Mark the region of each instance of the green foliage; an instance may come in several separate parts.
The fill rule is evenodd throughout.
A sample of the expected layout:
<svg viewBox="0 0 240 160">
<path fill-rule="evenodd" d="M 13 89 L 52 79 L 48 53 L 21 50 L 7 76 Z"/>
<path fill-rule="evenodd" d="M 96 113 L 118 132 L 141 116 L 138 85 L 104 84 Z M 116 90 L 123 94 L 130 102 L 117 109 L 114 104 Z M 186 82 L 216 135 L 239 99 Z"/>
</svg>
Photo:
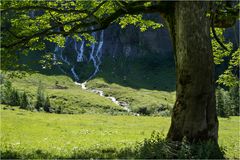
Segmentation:
<svg viewBox="0 0 240 160">
<path fill-rule="evenodd" d="M 14 106 L 19 106 L 20 104 L 20 98 L 19 93 L 16 89 L 12 87 L 12 83 L 9 81 L 5 81 L 3 85 L 2 87 L 1 85 L 1 102 L 2 104 L 6 104 Z"/>
<path fill-rule="evenodd" d="M 141 32 L 151 28 L 156 29 L 162 27 L 162 25 L 151 20 L 143 19 L 141 15 L 129 15 L 127 10 L 131 11 L 133 7 L 138 13 L 142 8 L 148 8 L 155 5 L 160 5 L 157 3 L 146 2 L 138 1 L 140 2 L 123 1 L 125 2 L 117 1 L 105 1 L 99 0 L 83 1 L 79 0 L 70 2 L 65 2 L 61 0 L 57 1 L 23 1 L 11 0 L 9 1 L 1 1 L 1 27 L 2 25 L 1 40 L 2 44 L 1 46 L 2 60 L 4 58 L 3 69 L 16 68 L 22 67 L 20 65 L 16 65 L 18 61 L 18 56 L 14 53 L 23 54 L 27 54 L 33 51 L 46 49 L 46 42 L 52 42 L 63 48 L 67 36 L 71 37 L 80 41 L 84 38 L 84 39 L 90 43 L 94 43 L 95 41 L 94 37 L 90 33 L 89 29 L 99 30 L 105 28 L 113 22 L 119 22 L 122 27 L 124 27 L 129 24 L 133 24 L 140 28 Z M 80 33 L 82 37 L 78 37 Z M 136 10 L 140 7 L 139 11 Z"/>
<path fill-rule="evenodd" d="M 35 109 L 39 110 L 37 111 L 44 110 L 46 112 L 51 112 L 51 106 L 50 101 L 48 96 L 45 96 L 44 91 L 43 85 L 41 81 L 40 80 L 39 85 L 37 90 L 37 94 L 36 98 L 37 98 L 36 100 Z"/>
<path fill-rule="evenodd" d="M 239 84 L 239 80 L 237 76 L 238 72 L 237 74 L 239 67 L 238 69 L 239 65 L 238 67 L 240 60 L 240 48 L 237 49 L 237 50 L 232 53 L 231 58 L 229 62 L 228 67 L 224 72 L 222 75 L 220 75 L 218 80 L 216 81 L 220 84 L 222 84 L 226 86 L 231 87 L 238 86 Z"/>
<path fill-rule="evenodd" d="M 47 95 L 45 102 L 44 107 L 43 105 L 43 110 L 46 112 L 51 112 L 51 106 L 50 101 L 48 96 Z"/>
<path fill-rule="evenodd" d="M 240 100 L 239 102 L 239 87 L 237 86 L 233 87 L 231 87 L 229 91 L 230 98 L 231 104 L 232 114 L 230 115 L 238 116 L 240 115 L 240 111 L 239 104 Z"/>
<path fill-rule="evenodd" d="M 146 106 L 142 106 L 134 108 L 133 107 L 133 112 L 139 113 L 141 115 L 147 115 L 162 116 L 171 116 L 171 111 L 173 107 L 168 104 L 164 105 L 166 104 L 161 104 L 158 106 L 152 106 L 150 105 Z"/>
<path fill-rule="evenodd" d="M 45 97 L 42 83 L 41 82 L 40 80 L 39 85 L 37 91 L 36 101 L 35 108 L 36 110 L 40 111 L 41 108 L 44 108 L 45 102 Z"/>
<path fill-rule="evenodd" d="M 174 142 L 168 141 L 166 140 L 164 135 L 159 133 L 160 132 L 153 132 L 150 138 L 144 140 L 144 142 L 139 144 L 137 147 L 137 158 L 142 159 L 222 159 L 224 154 L 223 149 L 220 149 L 217 144 L 211 141 L 194 143 L 190 143 L 185 139 L 181 142 Z"/>
<path fill-rule="evenodd" d="M 27 92 L 19 92 L 16 88 L 12 87 L 12 83 L 10 81 L 6 80 L 5 80 L 1 87 L 1 103 L 3 104 L 7 104 L 13 106 L 20 106 L 21 109 L 26 109 L 31 110 L 31 105 L 28 97 L 26 93 Z"/>
<path fill-rule="evenodd" d="M 223 91 L 222 90 L 224 89 L 217 89 L 216 93 L 216 97 L 217 103 L 216 101 L 217 105 L 217 112 L 219 116 L 223 117 L 227 117 L 227 115 L 226 111 L 224 107 L 225 106 L 224 102 L 224 98 Z"/>
<path fill-rule="evenodd" d="M 214 63 L 217 64 L 217 65 L 222 63 L 223 61 L 224 63 L 224 58 L 231 55 L 232 47 L 233 46 L 231 42 L 225 42 L 224 35 L 223 36 L 224 30 L 225 29 L 217 28 L 216 29 L 215 28 L 216 32 L 216 33 L 219 38 L 224 45 L 228 50 L 226 50 L 220 46 L 220 45 L 217 41 L 217 40 L 213 38 L 213 36 L 212 32 L 211 34 L 212 40 L 212 47 L 214 58 Z"/>
<path fill-rule="evenodd" d="M 130 15 L 129 14 L 125 15 L 126 16 L 120 18 L 118 23 L 120 24 L 121 28 L 125 28 L 126 26 L 132 24 L 130 25 L 134 25 L 140 28 L 140 31 L 143 32 L 147 30 L 149 28 L 157 29 L 161 27 L 163 27 L 163 25 L 153 21 L 149 20 L 145 20 L 144 21 L 143 16 L 142 14 L 134 15 Z"/>
<path fill-rule="evenodd" d="M 219 38 L 224 45 L 228 50 L 223 49 L 218 42 L 214 39 L 212 39 L 212 44 L 214 59 L 214 63 L 217 65 L 219 65 L 228 59 L 230 59 L 228 63 L 228 67 L 227 68 L 219 77 L 217 81 L 218 84 L 222 84 L 228 87 L 231 87 L 236 86 L 239 84 L 239 80 L 237 76 L 237 72 L 240 58 L 240 48 L 236 49 L 238 50 L 233 51 L 233 46 L 231 42 L 225 42 L 224 35 L 223 37 L 224 29 L 217 28 L 216 31 L 216 33 Z M 211 33 L 212 38 L 213 38 L 213 34 Z"/>
<path fill-rule="evenodd" d="M 218 87 L 216 90 L 216 103 L 218 116 L 225 117 L 233 116 L 238 115 L 239 115 L 239 92 L 238 87 L 231 87 L 229 91 L 225 90 L 222 88 Z"/>
<path fill-rule="evenodd" d="M 4 75 L 0 73 L 0 85 L 2 85 L 4 83 L 5 79 Z"/>
<path fill-rule="evenodd" d="M 27 95 L 26 92 L 23 92 L 20 97 L 20 108 L 23 109 L 31 110 L 31 105 Z"/>
<path fill-rule="evenodd" d="M 25 91 L 21 92 L 17 89 L 13 87 L 11 81 L 5 80 L 3 84 L 1 86 L 1 104 L 6 104 L 12 106 L 18 106 L 21 108 L 19 109 L 33 110 L 29 96 Z M 42 108 L 44 111 L 49 112 L 51 111 L 51 107 L 49 97 L 45 97 L 43 87 L 41 83 L 39 83 L 39 87 L 37 93 L 37 99 L 35 107 L 38 111 Z"/>
</svg>

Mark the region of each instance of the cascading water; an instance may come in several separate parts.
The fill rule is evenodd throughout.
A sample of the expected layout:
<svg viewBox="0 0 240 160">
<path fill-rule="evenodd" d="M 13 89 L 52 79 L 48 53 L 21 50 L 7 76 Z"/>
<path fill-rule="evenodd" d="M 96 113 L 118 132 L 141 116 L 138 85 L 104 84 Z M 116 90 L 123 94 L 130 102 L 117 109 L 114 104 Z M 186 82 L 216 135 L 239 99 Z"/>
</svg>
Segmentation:
<svg viewBox="0 0 240 160">
<path fill-rule="evenodd" d="M 94 55 L 95 45 L 96 44 L 92 44 L 91 49 L 92 47 L 92 50 L 90 56 L 89 61 L 92 61 L 94 65 L 94 67 L 95 69 L 93 73 L 88 79 L 89 80 L 94 77 L 99 70 L 99 67 L 101 63 L 102 52 L 101 51 L 103 45 L 104 39 L 103 40 L 104 36 L 104 31 L 101 31 L 100 40 L 98 43 L 98 47 Z M 93 34 L 94 38 L 96 36 L 94 32 Z"/>
<path fill-rule="evenodd" d="M 79 78 L 75 71 L 75 67 L 74 65 L 71 69 L 71 71 L 74 77 L 78 82 L 79 80 Z"/>
<path fill-rule="evenodd" d="M 79 62 L 83 62 L 88 60 L 88 62 L 92 62 L 93 66 L 94 66 L 94 70 L 87 79 L 87 81 L 91 79 L 96 75 L 99 70 L 99 67 L 101 63 L 102 53 L 102 48 L 104 40 L 104 31 L 101 31 L 100 34 L 98 43 L 93 43 L 90 47 L 90 51 L 89 58 L 85 58 L 87 57 L 83 54 L 87 52 L 84 50 L 86 46 L 85 45 L 85 41 L 83 38 L 81 42 L 77 42 L 77 40 L 76 39 L 72 39 L 68 37 L 66 37 L 66 40 L 65 47 L 71 43 L 71 41 L 73 41 L 72 46 L 73 44 L 73 49 L 77 55 L 76 58 L 75 62 L 71 59 L 67 59 L 69 58 L 67 56 L 63 56 L 63 52 L 65 48 L 60 47 L 57 45 L 56 44 L 53 56 L 53 64 L 57 64 L 57 60 L 58 60 L 71 67 L 70 72 L 75 80 L 78 81 L 80 80 L 79 76 L 76 70 L 78 68 L 78 64 Z M 95 39 L 97 37 L 97 33 L 92 33 L 92 35 Z M 67 72 L 66 69 L 65 67 L 65 72 Z M 63 70 L 63 68 L 60 69 Z"/>
<path fill-rule="evenodd" d="M 62 62 L 67 63 L 65 64 L 71 65 L 69 61 L 68 62 L 66 55 L 63 59 L 63 52 L 64 48 L 63 47 L 59 47 L 57 44 L 55 47 L 53 58 L 55 55 L 55 59 L 57 59 L 56 56 L 57 54 L 58 56 Z M 68 44 L 69 46 L 69 43 L 72 41 L 68 39 L 70 38 L 66 37 L 66 39 L 65 48 Z"/>
<path fill-rule="evenodd" d="M 74 76 L 75 80 L 79 81 L 79 78 L 75 71 L 75 66 L 71 64 L 68 60 L 67 56 L 63 57 L 63 52 L 65 48 L 61 47 L 60 48 L 57 44 L 55 47 L 55 49 L 53 55 L 53 64 L 56 65 L 57 63 L 57 61 L 58 59 L 64 63 L 70 66 L 72 66 L 70 72 L 71 70 L 72 75 Z M 70 37 L 66 37 L 66 40 L 65 47 L 69 45 L 71 43 L 71 39 L 68 38 Z M 58 65 L 58 67 L 63 73 L 67 74 L 67 73 L 62 67 Z"/>
<path fill-rule="evenodd" d="M 80 52 L 78 48 L 78 44 L 75 40 L 74 45 L 74 47 L 77 54 L 77 62 L 83 62 L 84 60 L 84 46 L 85 42 L 83 39 L 81 43 Z"/>
<path fill-rule="evenodd" d="M 74 45 L 74 49 L 77 54 L 76 59 L 75 63 L 71 61 L 68 60 L 66 56 L 64 58 L 63 55 L 64 48 L 62 48 L 57 45 L 56 45 L 53 56 L 53 60 L 56 64 L 57 59 L 58 59 L 69 66 L 71 66 L 70 70 L 75 80 L 75 84 L 81 86 L 82 89 L 85 90 L 95 93 L 102 97 L 104 97 L 111 100 L 111 101 L 117 105 L 122 106 L 124 110 L 128 111 L 126 112 L 131 112 L 127 103 L 126 102 L 118 101 L 115 97 L 111 96 L 106 96 L 103 91 L 96 89 L 88 89 L 86 86 L 87 81 L 93 78 L 97 73 L 101 64 L 102 52 L 102 48 L 104 41 L 104 31 L 101 31 L 99 41 L 96 45 L 94 42 L 91 46 L 90 54 L 89 57 L 88 62 L 93 62 L 94 70 L 94 71 L 85 82 L 81 83 L 77 83 L 80 79 L 77 73 L 76 72 L 76 67 L 74 67 L 78 64 L 76 62 L 82 62 L 88 59 L 84 57 L 84 52 L 85 42 L 83 39 L 79 44 L 75 39 L 73 45 Z M 66 46 L 70 43 L 71 39 L 69 40 L 68 36 L 66 39 L 65 47 Z M 92 33 L 93 37 L 96 38 L 96 33 Z M 59 67 L 62 72 L 66 72 L 62 69 L 59 65 Z"/>
<path fill-rule="evenodd" d="M 131 112 L 131 111 L 128 104 L 127 103 L 122 101 L 118 101 L 115 97 L 111 96 L 106 96 L 102 90 L 96 89 L 88 89 L 86 86 L 87 81 L 86 81 L 83 83 L 74 82 L 76 85 L 81 86 L 82 89 L 85 90 L 95 93 L 102 97 L 104 97 L 111 100 L 114 103 L 119 106 L 120 106 L 126 111 L 130 113 L 130 111 L 133 115 L 138 116 L 139 116 L 139 114 Z"/>
</svg>

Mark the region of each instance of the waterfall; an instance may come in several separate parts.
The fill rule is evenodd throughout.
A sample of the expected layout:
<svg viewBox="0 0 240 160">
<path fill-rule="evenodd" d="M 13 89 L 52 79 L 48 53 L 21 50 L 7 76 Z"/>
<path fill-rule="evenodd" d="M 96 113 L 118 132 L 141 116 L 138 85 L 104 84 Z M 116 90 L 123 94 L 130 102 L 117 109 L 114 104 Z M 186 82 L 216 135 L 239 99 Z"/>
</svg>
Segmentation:
<svg viewBox="0 0 240 160">
<path fill-rule="evenodd" d="M 71 69 L 71 71 L 75 79 L 75 80 L 79 81 L 79 78 L 75 71 L 75 67 L 74 65 Z"/>
<path fill-rule="evenodd" d="M 57 54 L 53 53 L 53 65 L 56 65 L 57 64 L 57 60 L 56 55 Z"/>
<path fill-rule="evenodd" d="M 89 80 L 96 75 L 96 74 L 99 70 L 99 67 L 101 63 L 102 52 L 101 51 L 103 45 L 104 31 L 101 31 L 100 39 L 98 43 L 98 47 L 94 55 L 95 43 L 94 45 L 93 43 L 91 47 L 92 49 L 89 60 L 90 61 L 92 60 L 95 69 L 93 73 L 88 79 Z M 93 33 L 94 38 L 95 37 L 95 33 Z"/>
<path fill-rule="evenodd" d="M 78 44 L 75 40 L 74 47 L 77 54 L 77 62 L 83 62 L 84 60 L 84 46 L 85 42 L 86 41 L 82 40 L 81 47 L 80 48 L 80 52 L 78 48 Z"/>
<path fill-rule="evenodd" d="M 69 65 L 71 65 L 66 56 L 63 58 L 63 50 L 66 48 L 60 47 L 56 44 L 53 57 L 53 60 L 58 58 L 55 56 L 58 55 L 61 61 Z M 71 38 L 69 41 L 69 37 L 66 37 L 65 47 L 70 44 L 71 40 Z"/>
<path fill-rule="evenodd" d="M 70 65 L 69 60 L 68 62 L 67 57 L 63 58 L 63 53 L 62 55 L 64 48 L 60 47 L 57 45 L 56 46 L 54 52 L 53 58 L 55 55 L 55 59 L 57 54 L 58 56 L 62 62 L 66 63 L 66 64 Z"/>
<path fill-rule="evenodd" d="M 98 39 L 99 39 L 97 43 L 95 43 L 91 44 L 89 58 L 86 58 L 85 54 L 84 56 L 85 41 L 83 38 L 81 42 L 78 42 L 74 39 L 67 37 L 66 36 L 66 40 L 65 47 L 66 47 L 73 41 L 72 46 L 73 44 L 73 49 L 76 53 L 77 54 L 75 62 L 73 61 L 66 56 L 62 55 L 65 48 L 57 46 L 56 44 L 55 49 L 53 55 L 53 64 L 57 65 L 57 60 L 58 60 L 66 64 L 71 67 L 70 72 L 73 76 L 76 81 L 78 81 L 80 80 L 79 76 L 76 72 L 75 68 L 77 67 L 78 63 L 75 63 L 78 62 L 83 62 L 86 60 L 88 60 L 88 62 L 92 62 L 94 67 L 94 70 L 87 79 L 88 80 L 92 79 L 97 73 L 99 71 L 99 67 L 101 64 L 102 52 L 102 48 L 104 41 L 104 31 L 101 31 Z M 95 33 L 92 33 L 92 36 L 97 39 L 97 33 L 93 32 Z M 62 66 L 57 66 L 61 68 L 61 71 L 64 69 L 60 67 Z"/>
</svg>

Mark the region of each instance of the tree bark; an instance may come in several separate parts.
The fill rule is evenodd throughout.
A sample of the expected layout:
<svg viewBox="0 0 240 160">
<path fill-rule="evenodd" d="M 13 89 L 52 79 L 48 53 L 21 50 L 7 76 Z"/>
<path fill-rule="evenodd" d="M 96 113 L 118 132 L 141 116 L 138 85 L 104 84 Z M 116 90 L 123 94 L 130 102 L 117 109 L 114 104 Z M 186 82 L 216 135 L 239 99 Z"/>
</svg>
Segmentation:
<svg viewBox="0 0 240 160">
<path fill-rule="evenodd" d="M 173 110 L 171 125 L 167 137 L 167 139 L 175 141 L 181 141 L 185 137 L 191 142 L 195 142 L 201 140 L 213 140 L 217 142 L 218 136 L 218 123 L 216 111 L 214 81 L 214 65 L 213 58 L 210 35 L 210 20 L 207 15 L 207 11 L 209 8 L 209 2 L 182 1 L 175 3 L 174 19 L 175 23 L 174 31 L 172 33 L 176 51 L 175 55 L 176 69 L 176 101 Z"/>
</svg>

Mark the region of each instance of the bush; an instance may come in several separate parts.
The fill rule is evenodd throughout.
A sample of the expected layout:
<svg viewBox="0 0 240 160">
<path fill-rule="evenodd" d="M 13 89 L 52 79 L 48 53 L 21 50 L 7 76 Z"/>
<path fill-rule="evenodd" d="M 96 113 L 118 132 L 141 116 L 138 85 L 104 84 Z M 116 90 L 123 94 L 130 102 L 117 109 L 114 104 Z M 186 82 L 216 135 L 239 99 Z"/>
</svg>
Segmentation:
<svg viewBox="0 0 240 160">
<path fill-rule="evenodd" d="M 39 82 L 39 86 L 37 92 L 37 98 L 36 102 L 35 107 L 36 110 L 40 111 L 42 110 L 46 112 L 50 112 L 51 110 L 51 106 L 50 101 L 48 96 L 46 97 L 45 98 L 44 90 L 43 86 L 41 82 Z"/>
<path fill-rule="evenodd" d="M 151 111 L 147 108 L 149 107 L 144 106 L 143 107 L 139 107 L 136 111 L 138 113 L 142 115 L 150 115 Z"/>
<path fill-rule="evenodd" d="M 7 104 L 13 106 L 18 106 L 20 105 L 20 101 L 19 92 L 15 89 L 12 87 L 12 83 L 9 81 L 5 81 L 3 86 L 1 88 L 1 103 L 3 104 Z"/>
<path fill-rule="evenodd" d="M 46 112 L 50 112 L 51 110 L 51 106 L 50 101 L 48 95 L 45 100 L 45 105 L 44 103 L 43 110 Z"/>
<path fill-rule="evenodd" d="M 3 74 L 0 74 L 0 84 L 4 84 L 5 78 Z"/>
<path fill-rule="evenodd" d="M 222 117 L 226 117 L 239 115 L 239 94 L 238 87 L 231 87 L 229 91 L 219 87 L 216 90 L 216 102 L 217 112 L 218 116 Z"/>
<path fill-rule="evenodd" d="M 225 102 L 224 99 L 225 98 L 224 95 L 224 90 L 222 88 L 218 88 L 216 91 L 216 100 L 217 114 L 222 117 L 228 117 L 228 115 Z"/>
<path fill-rule="evenodd" d="M 140 143 L 136 146 L 135 151 L 135 157 L 133 158 L 144 159 L 223 159 L 224 157 L 224 152 L 222 148 L 219 148 L 218 144 L 214 142 L 210 141 L 194 143 L 190 143 L 184 138 L 182 142 L 174 142 L 168 141 L 165 139 L 163 134 L 154 131 L 149 139 L 145 139 L 143 143 Z"/>
<path fill-rule="evenodd" d="M 230 99 L 231 103 L 231 107 L 232 113 L 231 115 L 235 116 L 239 116 L 240 115 L 239 100 L 239 86 L 234 86 L 236 87 L 231 87 L 229 91 Z"/>
<path fill-rule="evenodd" d="M 21 93 L 14 88 L 13 89 L 12 84 L 10 81 L 6 81 L 6 79 L 1 87 L 1 94 L 0 99 L 2 104 L 6 104 L 12 106 L 20 106 L 21 109 L 33 110 L 31 103 L 26 93 L 26 92 Z M 51 106 L 49 97 L 45 97 L 43 87 L 40 81 L 36 96 L 37 98 L 35 106 L 34 106 L 36 110 L 41 111 L 39 110 L 43 110 L 46 112 L 51 112 Z"/>
<path fill-rule="evenodd" d="M 160 106 L 142 106 L 137 108 L 133 108 L 133 112 L 143 115 L 147 115 L 162 116 L 170 116 L 172 111 L 172 107 L 170 105 L 166 104 L 167 105 L 163 104 L 158 105 Z"/>
<path fill-rule="evenodd" d="M 12 89 L 10 95 L 10 100 L 11 98 L 10 103 L 10 105 L 15 106 L 19 106 L 20 104 L 20 98 L 19 93 L 16 89 Z"/>
<path fill-rule="evenodd" d="M 36 97 L 37 97 L 36 104 L 35 105 L 35 109 L 39 111 L 40 111 L 41 108 L 44 108 L 45 102 L 45 98 L 44 93 L 43 86 L 41 82 L 39 82 L 39 84 Z"/>
<path fill-rule="evenodd" d="M 55 113 L 59 114 L 63 113 L 63 108 L 61 106 L 57 106 L 59 107 L 55 108 Z"/>
<path fill-rule="evenodd" d="M 23 92 L 20 97 L 20 108 L 23 109 L 31 110 L 31 105 L 27 95 L 26 92 Z"/>
</svg>

